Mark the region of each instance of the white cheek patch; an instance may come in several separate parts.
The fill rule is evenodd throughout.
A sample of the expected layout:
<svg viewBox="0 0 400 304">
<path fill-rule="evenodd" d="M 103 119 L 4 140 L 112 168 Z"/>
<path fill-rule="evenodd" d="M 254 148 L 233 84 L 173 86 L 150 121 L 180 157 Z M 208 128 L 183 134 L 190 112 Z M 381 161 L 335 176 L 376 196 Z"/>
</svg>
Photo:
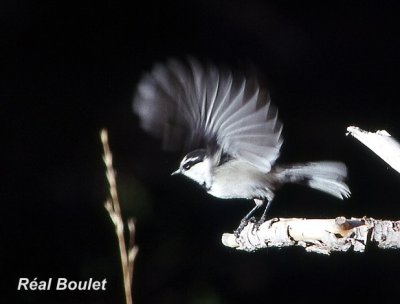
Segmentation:
<svg viewBox="0 0 400 304">
<path fill-rule="evenodd" d="M 197 182 L 201 185 L 207 188 L 210 188 L 212 182 L 211 171 L 211 164 L 209 160 L 205 160 L 194 165 L 188 170 L 187 171 L 183 171 L 183 174 Z"/>
</svg>

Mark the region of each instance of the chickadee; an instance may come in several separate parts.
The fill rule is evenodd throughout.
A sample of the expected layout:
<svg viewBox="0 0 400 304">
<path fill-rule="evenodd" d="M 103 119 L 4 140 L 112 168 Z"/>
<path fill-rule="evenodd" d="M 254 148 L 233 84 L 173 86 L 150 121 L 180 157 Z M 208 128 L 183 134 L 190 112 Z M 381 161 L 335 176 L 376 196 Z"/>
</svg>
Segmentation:
<svg viewBox="0 0 400 304">
<path fill-rule="evenodd" d="M 204 66 L 194 59 L 190 59 L 186 62 L 170 60 L 165 64 L 158 64 L 140 80 L 134 97 L 133 110 L 139 116 L 142 128 L 152 135 L 162 139 L 162 145 L 165 150 L 173 150 L 182 149 L 190 152 L 183 158 L 178 169 L 172 174 L 181 174 L 200 184 L 209 194 L 222 199 L 232 199 L 236 198 L 254 200 L 255 206 L 242 220 L 237 233 L 245 226 L 255 211 L 266 203 L 266 207 L 258 223 L 265 221 L 266 212 L 272 201 L 276 190 L 286 183 L 303 184 L 330 194 L 340 199 L 350 197 L 350 190 L 344 181 L 348 175 L 346 165 L 340 162 L 325 161 L 281 166 L 275 165 L 282 143 L 282 124 L 277 117 L 277 111 L 271 104 L 269 95 L 259 85 L 255 77 L 245 77 L 228 70 L 209 65 Z"/>
</svg>

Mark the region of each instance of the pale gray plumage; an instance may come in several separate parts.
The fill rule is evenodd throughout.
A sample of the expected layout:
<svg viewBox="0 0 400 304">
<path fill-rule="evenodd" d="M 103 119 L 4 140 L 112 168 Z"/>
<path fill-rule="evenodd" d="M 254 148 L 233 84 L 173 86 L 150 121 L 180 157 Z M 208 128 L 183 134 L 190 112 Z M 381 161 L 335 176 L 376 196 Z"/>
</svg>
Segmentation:
<svg viewBox="0 0 400 304">
<path fill-rule="evenodd" d="M 342 162 L 324 161 L 312 162 L 301 164 L 296 164 L 285 167 L 278 167 L 275 169 L 277 177 L 278 175 L 282 182 L 305 184 L 312 188 L 317 189 L 330 194 L 340 199 L 347 198 L 351 195 L 350 191 L 347 185 L 343 182 L 347 177 L 347 168 Z"/>
<path fill-rule="evenodd" d="M 139 117 L 143 128 L 151 134 L 162 139 L 164 149 L 169 150 L 183 149 L 191 152 L 186 155 L 175 173 L 181 173 L 202 185 L 209 194 L 222 198 L 236 198 L 255 199 L 256 207 L 245 217 L 246 221 L 253 211 L 262 204 L 262 200 L 272 201 L 275 190 L 285 183 L 295 183 L 304 184 L 342 199 L 350 196 L 350 190 L 344 182 L 347 176 L 347 167 L 341 162 L 314 162 L 285 166 L 275 166 L 283 140 L 281 135 L 282 125 L 277 116 L 277 111 L 271 104 L 269 96 L 259 85 L 255 77 L 246 77 L 237 73 L 210 65 L 204 66 L 192 58 L 184 63 L 171 59 L 165 64 L 157 64 L 149 73 L 145 74 L 139 83 L 134 99 L 133 108 Z"/>
</svg>

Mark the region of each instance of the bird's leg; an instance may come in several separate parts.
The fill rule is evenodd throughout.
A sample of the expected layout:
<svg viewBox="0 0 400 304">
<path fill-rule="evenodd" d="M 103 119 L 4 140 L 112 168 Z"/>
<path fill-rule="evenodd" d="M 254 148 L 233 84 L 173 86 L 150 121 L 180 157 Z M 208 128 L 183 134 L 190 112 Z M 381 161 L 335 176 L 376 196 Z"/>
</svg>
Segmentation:
<svg viewBox="0 0 400 304">
<path fill-rule="evenodd" d="M 237 238 L 241 232 L 248 223 L 250 219 L 254 212 L 264 204 L 264 201 L 260 199 L 254 199 L 256 205 L 251 209 L 241 221 L 239 226 L 238 227 L 234 232 L 234 234 Z"/>
<path fill-rule="evenodd" d="M 274 198 L 274 193 L 270 191 L 269 192 L 266 196 L 265 195 L 264 202 L 266 202 L 266 205 L 261 217 L 259 219 L 255 224 L 254 227 L 255 230 L 258 230 L 262 223 L 263 224 L 266 220 L 266 216 L 269 209 Z"/>
<path fill-rule="evenodd" d="M 262 224 L 266 221 L 266 215 L 268 210 L 271 205 L 271 203 L 273 199 L 272 198 L 268 198 L 266 199 L 267 203 L 266 206 L 263 212 L 263 213 L 259 219 L 254 225 L 253 230 L 257 231 L 261 225 Z"/>
<path fill-rule="evenodd" d="M 257 224 L 258 227 L 263 223 L 266 221 L 266 215 L 268 210 L 271 205 L 272 201 L 272 199 L 267 199 L 267 203 L 262 215 L 258 221 Z"/>
</svg>

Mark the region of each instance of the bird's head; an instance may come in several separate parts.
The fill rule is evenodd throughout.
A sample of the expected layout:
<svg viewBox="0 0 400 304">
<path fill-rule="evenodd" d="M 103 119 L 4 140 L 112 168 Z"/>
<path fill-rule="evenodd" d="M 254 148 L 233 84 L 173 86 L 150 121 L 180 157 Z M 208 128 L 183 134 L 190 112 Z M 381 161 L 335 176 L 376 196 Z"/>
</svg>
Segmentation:
<svg viewBox="0 0 400 304">
<path fill-rule="evenodd" d="M 212 170 L 212 163 L 205 149 L 199 149 L 191 152 L 186 155 L 181 161 L 179 169 L 173 172 L 172 175 L 181 174 L 195 181 L 208 190 L 211 186 L 212 178 L 211 174 Z"/>
</svg>

